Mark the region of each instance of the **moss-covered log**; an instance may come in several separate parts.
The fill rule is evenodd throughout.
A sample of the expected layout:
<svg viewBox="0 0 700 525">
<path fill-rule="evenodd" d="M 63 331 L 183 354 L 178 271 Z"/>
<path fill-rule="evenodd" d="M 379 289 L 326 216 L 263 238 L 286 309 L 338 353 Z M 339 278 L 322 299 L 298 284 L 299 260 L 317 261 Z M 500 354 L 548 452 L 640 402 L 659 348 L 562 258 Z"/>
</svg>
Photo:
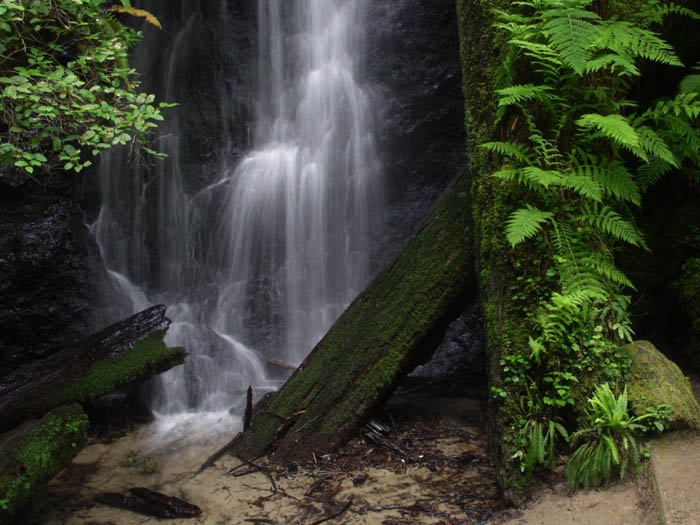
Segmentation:
<svg viewBox="0 0 700 525">
<path fill-rule="evenodd" d="M 132 382 L 143 380 L 183 363 L 186 353 L 182 348 L 168 348 L 162 340 L 169 325 L 164 306 L 155 306 L 107 328 L 73 347 L 41 361 L 26 365 L 0 381 L 0 431 L 4 431 L 28 419 L 39 417 L 57 406 L 96 399 Z"/>
<path fill-rule="evenodd" d="M 272 452 L 273 459 L 281 462 L 289 459 L 306 460 L 314 454 L 326 453 L 341 445 L 391 393 L 404 376 L 429 356 L 439 343 L 449 322 L 456 316 L 465 297 L 474 290 L 470 197 L 468 181 L 463 176 L 446 191 L 432 214 L 416 235 L 388 267 L 348 308 L 264 410 L 255 419 L 233 448 L 234 452 L 250 457 Z"/>
<path fill-rule="evenodd" d="M 11 519 L 20 511 L 34 495 L 42 491 L 47 482 L 69 463 L 86 443 L 88 419 L 78 404 L 52 410 L 40 421 L 29 424 L 11 437 L 5 437 L 0 447 L 0 524 L 10 523 Z"/>
</svg>

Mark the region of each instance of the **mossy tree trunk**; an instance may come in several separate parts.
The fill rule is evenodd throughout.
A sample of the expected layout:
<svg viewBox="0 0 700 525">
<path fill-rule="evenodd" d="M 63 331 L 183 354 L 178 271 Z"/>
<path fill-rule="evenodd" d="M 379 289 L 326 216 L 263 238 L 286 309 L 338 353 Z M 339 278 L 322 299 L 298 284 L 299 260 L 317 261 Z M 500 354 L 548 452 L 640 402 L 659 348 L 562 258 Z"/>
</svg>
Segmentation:
<svg viewBox="0 0 700 525">
<path fill-rule="evenodd" d="M 502 62 L 505 45 L 504 39 L 493 27 L 495 18 L 492 9 L 507 8 L 510 3 L 503 0 L 457 0 L 465 107 L 465 122 L 474 207 L 475 252 L 489 359 L 489 386 L 503 388 L 500 362 L 503 355 L 516 355 L 528 351 L 525 312 L 513 305 L 511 289 L 517 283 L 518 271 L 514 264 L 517 256 L 507 244 L 503 230 L 507 217 L 516 207 L 523 191 L 516 186 L 492 177 L 492 173 L 498 168 L 489 154 L 478 146 L 484 142 L 503 139 L 503 131 L 493 125 L 496 106 L 494 91 L 495 74 Z M 509 401 L 497 400 L 490 396 L 490 442 L 492 455 L 498 470 L 498 484 L 506 499 L 516 502 L 520 499 L 524 481 L 517 465 L 507 462 L 510 455 L 509 443 L 503 439 L 513 422 L 509 412 Z"/>
<path fill-rule="evenodd" d="M 463 176 L 446 191 L 433 213 L 416 235 L 388 267 L 348 308 L 267 406 L 255 419 L 233 448 L 234 452 L 249 457 L 272 453 L 272 460 L 310 460 L 313 452 L 317 455 L 332 451 L 345 442 L 353 433 L 390 394 L 407 373 L 431 354 L 439 343 L 450 321 L 456 317 L 465 298 L 474 291 L 473 246 L 469 184 Z"/>
<path fill-rule="evenodd" d="M 32 497 L 41 492 L 48 481 L 70 462 L 73 457 L 86 445 L 88 419 L 78 404 L 56 409 L 45 415 L 43 419 L 18 430 L 16 435 L 1 442 L 0 461 L 0 525 L 8 524 L 17 513 L 29 502 Z"/>
<path fill-rule="evenodd" d="M 41 416 L 51 409 L 64 404 L 94 400 L 130 383 L 143 380 L 183 363 L 186 354 L 183 348 L 168 348 L 162 340 L 170 322 L 165 316 L 165 306 L 159 305 L 150 308 L 125 320 L 108 327 L 71 348 L 40 361 L 27 364 L 8 376 L 0 378 L 0 432 L 9 429 L 25 420 Z"/>
</svg>

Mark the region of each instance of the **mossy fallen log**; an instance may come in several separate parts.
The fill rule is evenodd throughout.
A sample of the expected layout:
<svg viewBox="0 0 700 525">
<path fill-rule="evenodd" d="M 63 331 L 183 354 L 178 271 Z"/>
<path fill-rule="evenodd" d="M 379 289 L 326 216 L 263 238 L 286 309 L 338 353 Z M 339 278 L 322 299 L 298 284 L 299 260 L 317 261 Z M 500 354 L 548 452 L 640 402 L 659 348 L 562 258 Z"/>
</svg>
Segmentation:
<svg viewBox="0 0 700 525">
<path fill-rule="evenodd" d="M 348 308 L 261 413 L 254 418 L 250 426 L 232 448 L 235 454 L 250 458 L 270 453 L 275 461 L 305 460 L 333 450 L 344 443 L 380 404 L 385 401 L 404 376 L 429 356 L 439 343 L 449 322 L 457 316 L 465 298 L 474 291 L 475 276 L 473 268 L 470 194 L 468 180 L 462 176 L 445 193 L 429 218 L 398 256 Z"/>
<path fill-rule="evenodd" d="M 30 424 L 2 443 L 0 454 L 0 525 L 8 524 L 34 495 L 42 491 L 47 482 L 61 470 L 86 445 L 88 418 L 78 404 L 58 408 L 48 413 L 39 421 Z"/>
<path fill-rule="evenodd" d="M 0 379 L 0 432 L 7 430 L 25 420 L 40 417 L 48 411 L 60 405 L 85 402 L 96 399 L 130 383 L 143 380 L 183 363 L 186 353 L 183 348 L 168 348 L 162 340 L 169 325 L 169 321 L 165 316 L 165 306 L 160 305 L 152 307 L 121 322 L 110 326 L 73 347 L 43 360 L 25 365 L 9 376 Z"/>
</svg>

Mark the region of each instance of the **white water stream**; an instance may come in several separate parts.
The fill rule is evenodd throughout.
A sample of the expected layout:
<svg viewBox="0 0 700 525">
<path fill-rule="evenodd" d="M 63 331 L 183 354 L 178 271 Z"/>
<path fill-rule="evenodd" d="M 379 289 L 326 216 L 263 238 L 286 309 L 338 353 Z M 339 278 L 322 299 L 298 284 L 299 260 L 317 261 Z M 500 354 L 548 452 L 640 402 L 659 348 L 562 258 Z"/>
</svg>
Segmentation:
<svg viewBox="0 0 700 525">
<path fill-rule="evenodd" d="M 103 206 L 92 230 L 101 247 L 106 264 L 132 312 L 163 301 L 173 322 L 166 339 L 169 344 L 184 346 L 190 354 L 185 365 L 162 375 L 153 389 L 152 406 L 162 415 L 227 411 L 242 412 L 245 391 L 251 383 L 258 393 L 278 387 L 281 379 L 265 361 L 272 358 L 293 365 L 299 364 L 345 308 L 371 279 L 370 246 L 382 225 L 383 179 L 373 136 L 371 97 L 361 82 L 365 0 L 258 0 L 258 91 L 250 152 L 234 166 L 227 151 L 215 151 L 218 168 L 207 183 L 194 188 L 180 159 L 190 145 L 180 139 L 178 112 L 197 111 L 184 101 L 169 120 L 172 136 L 162 143 L 170 158 L 149 172 L 137 167 L 124 174 L 124 157 L 105 157 L 100 166 Z M 166 100 L 174 100 L 175 86 L 189 81 L 178 76 L 178 56 L 197 23 L 197 4 L 186 9 L 184 1 L 178 31 L 155 72 Z M 230 134 L 235 116 L 227 105 L 228 94 L 212 78 L 212 89 L 219 93 L 220 119 L 210 125 Z M 222 23 L 226 23 L 226 1 L 221 2 Z"/>
</svg>

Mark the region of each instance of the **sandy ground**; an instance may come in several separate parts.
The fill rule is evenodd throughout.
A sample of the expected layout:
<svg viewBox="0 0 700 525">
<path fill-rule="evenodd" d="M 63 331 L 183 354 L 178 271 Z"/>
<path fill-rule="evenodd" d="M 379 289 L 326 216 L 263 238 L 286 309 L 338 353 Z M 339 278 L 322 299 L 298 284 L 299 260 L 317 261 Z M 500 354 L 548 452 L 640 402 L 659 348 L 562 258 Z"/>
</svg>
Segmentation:
<svg viewBox="0 0 700 525">
<path fill-rule="evenodd" d="M 189 421 L 147 426 L 110 443 L 94 443 L 82 451 L 70 466 L 52 481 L 45 496 L 36 500 L 18 522 L 24 525 L 121 525 L 161 523 L 165 521 L 94 503 L 94 496 L 102 491 L 126 493 L 129 487 L 141 486 L 183 499 L 199 506 L 203 512 L 199 518 L 166 520 L 174 524 L 312 524 L 325 523 L 374 525 L 479 523 L 491 525 L 541 524 L 616 525 L 657 523 L 657 511 L 648 478 L 616 485 L 608 490 L 583 491 L 569 497 L 563 482 L 539 491 L 524 509 L 502 509 L 496 498 L 494 472 L 486 455 L 486 435 L 480 421 L 479 401 L 418 395 L 394 399 L 390 405 L 388 439 L 402 448 L 405 454 L 363 439 L 353 440 L 343 451 L 329 459 L 318 459 L 316 464 L 276 467 L 259 460 L 267 472 L 254 471 L 234 457 L 224 456 L 214 466 L 194 475 L 209 455 L 227 442 L 236 430 L 237 421 Z M 154 472 L 143 472 L 149 462 Z"/>
<path fill-rule="evenodd" d="M 339 454 L 329 459 L 318 458 L 317 463 L 289 468 L 271 466 L 260 460 L 268 472 L 252 472 L 236 477 L 250 469 L 235 457 L 225 456 L 200 474 L 195 474 L 205 459 L 230 439 L 230 432 L 215 441 L 182 437 L 150 449 L 154 428 L 147 427 L 109 444 L 96 443 L 85 448 L 65 470 L 51 482 L 46 495 L 35 501 L 20 521 L 24 524 L 109 525 L 162 523 L 157 519 L 94 503 L 94 496 L 101 492 L 127 492 L 129 487 L 141 486 L 189 501 L 204 510 L 200 518 L 167 520 L 169 523 L 240 524 L 246 523 L 307 524 L 319 522 L 342 510 L 332 523 L 400 524 L 419 523 L 484 523 L 498 511 L 492 470 L 486 454 L 486 436 L 478 425 L 479 403 L 472 401 L 443 399 L 439 404 L 456 419 L 426 414 L 434 405 L 421 406 L 412 414 L 410 403 L 395 408 L 391 420 L 396 420 L 389 433 L 394 443 L 399 443 L 406 454 L 360 439 L 354 440 Z M 143 472 L 147 458 L 152 458 L 153 473 Z M 131 462 L 139 454 L 139 461 Z"/>
</svg>

